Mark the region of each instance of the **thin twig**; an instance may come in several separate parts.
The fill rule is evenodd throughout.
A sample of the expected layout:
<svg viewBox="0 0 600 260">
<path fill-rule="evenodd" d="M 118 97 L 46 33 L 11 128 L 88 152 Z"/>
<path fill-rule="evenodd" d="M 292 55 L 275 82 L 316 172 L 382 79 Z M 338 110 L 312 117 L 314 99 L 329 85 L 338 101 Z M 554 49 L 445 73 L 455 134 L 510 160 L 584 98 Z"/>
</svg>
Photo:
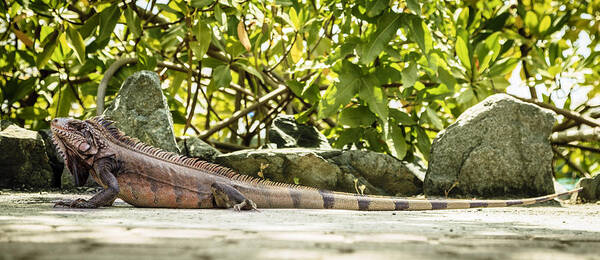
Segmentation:
<svg viewBox="0 0 600 260">
<path fill-rule="evenodd" d="M 282 61 L 286 59 L 291 50 L 296 42 L 298 37 L 298 32 L 296 31 L 294 35 L 294 38 L 290 46 L 283 55 L 281 59 L 273 66 L 270 68 L 265 70 L 266 72 L 270 72 L 274 70 L 276 67 L 280 65 Z"/>
<path fill-rule="evenodd" d="M 555 107 L 555 106 L 532 99 L 522 98 L 517 96 L 511 95 L 514 97 L 522 101 L 523 101 L 538 105 L 538 106 L 549 109 L 555 112 L 564 116 L 569 119 L 586 124 L 590 126 L 596 127 L 600 127 L 600 122 L 593 118 L 580 114 L 576 112 Z"/>
<path fill-rule="evenodd" d="M 582 145 L 573 144 L 563 143 L 552 143 L 553 145 L 565 147 L 578 149 L 595 153 L 600 153 L 600 148 L 584 146 Z"/>
</svg>

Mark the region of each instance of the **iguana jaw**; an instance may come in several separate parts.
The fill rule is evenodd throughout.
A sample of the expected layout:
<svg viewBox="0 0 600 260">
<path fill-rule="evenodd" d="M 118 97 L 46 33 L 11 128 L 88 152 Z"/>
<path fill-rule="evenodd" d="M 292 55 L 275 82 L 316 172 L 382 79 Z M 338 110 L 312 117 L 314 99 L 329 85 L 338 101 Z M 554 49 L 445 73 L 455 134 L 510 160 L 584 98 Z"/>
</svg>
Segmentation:
<svg viewBox="0 0 600 260">
<path fill-rule="evenodd" d="M 90 163 L 85 162 L 92 156 L 97 153 L 98 150 L 89 132 L 86 137 L 85 131 L 89 131 L 84 121 L 64 118 L 57 118 L 51 121 L 52 140 L 56 146 L 59 153 L 63 158 L 73 177 L 77 186 L 81 186 L 85 184 L 89 175 L 88 171 L 91 166 Z"/>
</svg>

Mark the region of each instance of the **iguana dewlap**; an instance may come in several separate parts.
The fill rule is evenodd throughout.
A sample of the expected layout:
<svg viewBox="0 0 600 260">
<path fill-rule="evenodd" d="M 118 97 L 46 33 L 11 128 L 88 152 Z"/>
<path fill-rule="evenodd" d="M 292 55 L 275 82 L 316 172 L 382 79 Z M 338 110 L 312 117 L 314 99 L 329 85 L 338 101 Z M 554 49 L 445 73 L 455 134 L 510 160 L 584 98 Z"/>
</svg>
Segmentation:
<svg viewBox="0 0 600 260">
<path fill-rule="evenodd" d="M 63 118 L 54 119 L 51 123 L 54 140 L 78 186 L 84 185 L 90 174 L 104 189 L 90 199 L 64 200 L 54 205 L 81 208 L 93 208 L 110 205 L 118 197 L 130 204 L 139 207 L 192 208 L 232 208 L 239 210 L 262 208 L 346 209 L 351 210 L 414 210 L 459 209 L 487 207 L 502 207 L 514 205 L 526 205 L 550 200 L 562 195 L 570 194 L 580 190 L 576 190 L 541 197 L 517 200 L 422 200 L 360 195 L 327 191 L 303 186 L 273 182 L 237 174 L 230 169 L 194 158 L 189 158 L 155 148 L 127 136 L 114 127 L 111 122 L 100 117 L 96 117 L 85 121 Z"/>
</svg>

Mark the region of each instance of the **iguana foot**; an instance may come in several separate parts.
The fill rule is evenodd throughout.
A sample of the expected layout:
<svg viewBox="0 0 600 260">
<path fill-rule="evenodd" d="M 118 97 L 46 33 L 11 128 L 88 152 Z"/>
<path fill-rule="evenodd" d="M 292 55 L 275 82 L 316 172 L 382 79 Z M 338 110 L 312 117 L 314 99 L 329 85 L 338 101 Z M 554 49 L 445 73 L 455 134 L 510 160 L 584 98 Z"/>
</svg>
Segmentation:
<svg viewBox="0 0 600 260">
<path fill-rule="evenodd" d="M 256 204 L 252 201 L 248 199 L 246 199 L 240 203 L 234 205 L 233 208 L 235 211 L 248 210 L 258 210 Z"/>
<path fill-rule="evenodd" d="M 92 203 L 91 203 L 84 199 L 79 198 L 75 200 L 61 200 L 55 203 L 54 207 L 59 207 L 59 206 L 63 207 L 74 208 L 97 208 L 97 206 Z"/>
</svg>

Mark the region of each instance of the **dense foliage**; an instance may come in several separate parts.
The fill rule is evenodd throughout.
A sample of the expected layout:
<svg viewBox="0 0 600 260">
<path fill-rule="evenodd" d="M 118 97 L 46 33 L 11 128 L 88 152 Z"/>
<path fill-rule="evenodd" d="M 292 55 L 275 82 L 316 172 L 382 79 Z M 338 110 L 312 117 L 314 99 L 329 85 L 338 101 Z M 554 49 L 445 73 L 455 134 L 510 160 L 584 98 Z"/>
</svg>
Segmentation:
<svg viewBox="0 0 600 260">
<path fill-rule="evenodd" d="M 1 118 L 12 120 L 32 129 L 47 128 L 50 118 L 68 116 L 80 118 L 95 115 L 96 91 L 103 74 L 115 60 L 125 57 L 137 57 L 137 63 L 123 68 L 110 80 L 106 101 L 110 102 L 126 76 L 140 69 L 155 70 L 161 75 L 178 134 L 196 133 L 203 137 L 244 146 L 256 146 L 264 143 L 264 129 L 278 113 L 286 112 L 297 116 L 298 120 L 316 125 L 340 148 L 350 145 L 390 154 L 409 161 L 427 161 L 431 140 L 437 132 L 452 123 L 466 109 L 492 94 L 509 90 L 522 96 L 535 98 L 553 107 L 564 108 L 579 115 L 593 111 L 600 98 L 600 49 L 598 34 L 600 27 L 600 1 L 524 1 L 359 0 L 355 1 L 283 0 L 270 1 L 204 0 L 97 1 L 21 0 L 0 0 L 0 82 Z M 568 172 L 583 175 L 599 170 L 598 141 L 579 147 L 558 147 L 556 168 L 561 176 Z M 582 123 L 576 118 L 562 117 L 555 130 L 577 129 Z"/>
</svg>

